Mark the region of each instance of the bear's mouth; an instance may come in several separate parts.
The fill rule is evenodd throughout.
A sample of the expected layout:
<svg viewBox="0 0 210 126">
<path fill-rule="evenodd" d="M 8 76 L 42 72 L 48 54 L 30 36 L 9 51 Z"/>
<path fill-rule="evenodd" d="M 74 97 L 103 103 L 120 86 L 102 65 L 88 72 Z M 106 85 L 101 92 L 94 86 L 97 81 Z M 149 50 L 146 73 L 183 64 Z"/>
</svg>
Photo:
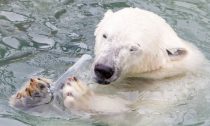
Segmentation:
<svg viewBox="0 0 210 126">
<path fill-rule="evenodd" d="M 96 83 L 106 85 L 110 84 L 112 82 L 110 82 L 106 80 L 99 79 L 95 77 Z"/>
</svg>

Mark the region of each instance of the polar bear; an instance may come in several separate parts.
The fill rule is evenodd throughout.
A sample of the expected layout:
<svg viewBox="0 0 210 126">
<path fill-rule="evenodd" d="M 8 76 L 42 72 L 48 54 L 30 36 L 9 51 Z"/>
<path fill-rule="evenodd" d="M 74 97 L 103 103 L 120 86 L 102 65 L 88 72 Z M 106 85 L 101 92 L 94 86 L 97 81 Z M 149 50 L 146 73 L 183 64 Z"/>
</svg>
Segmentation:
<svg viewBox="0 0 210 126">
<path fill-rule="evenodd" d="M 172 28 L 168 25 L 164 19 L 153 13 L 148 11 L 136 8 L 126 8 L 121 10 L 114 13 L 110 10 L 106 12 L 104 17 L 98 25 L 95 31 L 96 40 L 95 47 L 95 57 L 94 68 L 95 78 L 97 82 L 103 84 L 107 84 L 116 80 L 120 78 L 131 77 L 139 77 L 151 79 L 161 79 L 185 73 L 190 71 L 194 71 L 204 62 L 204 57 L 200 51 L 193 45 L 185 41 L 179 37 L 177 35 Z"/>
<path fill-rule="evenodd" d="M 112 83 L 119 82 L 125 78 L 136 77 L 145 80 L 157 80 L 157 81 L 191 72 L 195 72 L 202 64 L 205 60 L 205 58 L 201 52 L 195 46 L 179 37 L 172 28 L 168 25 L 164 19 L 151 12 L 137 8 L 126 8 L 115 12 L 109 10 L 106 12 L 104 17 L 98 25 L 95 31 L 96 40 L 95 47 L 95 57 L 92 65 L 93 77 L 97 83 L 105 85 Z M 129 101 L 120 97 L 111 97 L 96 93 L 81 81 L 74 77 L 66 78 L 65 84 L 62 87 L 62 91 L 65 108 L 69 110 L 73 109 L 87 112 L 114 113 L 119 113 L 132 110 L 131 107 L 133 101 Z M 25 101 L 26 97 L 30 97 L 32 100 L 37 96 L 30 93 L 31 92 L 40 93 L 44 88 L 31 88 L 32 84 L 27 84 L 30 86 L 23 89 L 22 93 L 18 93 L 13 96 L 10 101 L 11 105 L 17 107 L 16 104 L 24 102 L 23 107 L 28 105 Z M 42 83 L 49 83 L 44 79 L 37 78 L 30 81 L 42 81 Z M 48 104 L 52 96 L 50 95 L 46 95 L 50 97 L 44 103 Z M 47 96 L 38 95 L 40 99 Z M 29 90 L 27 89 L 37 89 L 38 91 Z M 35 84 L 39 86 L 39 83 Z M 49 89 L 49 84 L 47 84 Z M 36 102 L 42 101 L 40 100 Z"/>
</svg>

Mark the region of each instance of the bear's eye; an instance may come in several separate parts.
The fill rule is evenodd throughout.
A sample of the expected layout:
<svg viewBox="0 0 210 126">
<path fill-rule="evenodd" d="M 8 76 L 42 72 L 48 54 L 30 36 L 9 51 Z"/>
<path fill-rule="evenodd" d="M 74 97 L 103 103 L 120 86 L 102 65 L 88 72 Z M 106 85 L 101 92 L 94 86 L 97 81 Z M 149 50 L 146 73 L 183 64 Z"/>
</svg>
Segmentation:
<svg viewBox="0 0 210 126">
<path fill-rule="evenodd" d="M 107 36 L 106 34 L 105 34 L 103 34 L 103 38 L 105 38 L 106 40 Z"/>
<path fill-rule="evenodd" d="M 137 47 L 133 46 L 128 50 L 131 52 L 137 51 L 139 49 Z"/>
</svg>

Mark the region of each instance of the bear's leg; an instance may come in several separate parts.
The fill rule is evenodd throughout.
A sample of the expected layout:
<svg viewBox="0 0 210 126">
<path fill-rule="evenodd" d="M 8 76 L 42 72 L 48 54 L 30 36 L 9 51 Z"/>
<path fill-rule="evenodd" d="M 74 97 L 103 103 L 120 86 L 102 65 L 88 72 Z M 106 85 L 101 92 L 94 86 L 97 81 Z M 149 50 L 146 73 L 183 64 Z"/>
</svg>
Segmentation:
<svg viewBox="0 0 210 126">
<path fill-rule="evenodd" d="M 15 94 L 9 98 L 9 104 L 13 107 L 15 107 L 21 109 L 29 109 L 38 106 L 50 103 L 52 101 L 53 97 L 53 95 L 51 91 L 50 90 L 50 84 L 52 83 L 49 79 L 43 78 L 32 78 L 34 79 L 30 79 L 30 81 L 26 83 L 27 84 Z"/>
<path fill-rule="evenodd" d="M 72 78 L 68 78 L 65 83 L 63 89 L 64 105 L 64 106 L 70 110 L 74 109 L 79 110 L 84 110 L 86 111 L 90 110 L 90 102 L 92 97 L 94 97 L 94 92 L 89 89 L 86 84 L 85 84 L 76 78 L 74 77 L 70 77 Z"/>
<path fill-rule="evenodd" d="M 99 95 L 90 90 L 88 86 L 81 81 L 74 77 L 70 77 L 72 78 L 68 78 L 64 85 L 63 89 L 64 105 L 67 109 L 72 110 L 76 109 L 77 110 L 86 112 L 101 113 L 118 113 L 128 111 L 128 105 L 129 103 L 125 100 L 121 99 L 117 97 L 111 97 L 103 95 Z"/>
</svg>

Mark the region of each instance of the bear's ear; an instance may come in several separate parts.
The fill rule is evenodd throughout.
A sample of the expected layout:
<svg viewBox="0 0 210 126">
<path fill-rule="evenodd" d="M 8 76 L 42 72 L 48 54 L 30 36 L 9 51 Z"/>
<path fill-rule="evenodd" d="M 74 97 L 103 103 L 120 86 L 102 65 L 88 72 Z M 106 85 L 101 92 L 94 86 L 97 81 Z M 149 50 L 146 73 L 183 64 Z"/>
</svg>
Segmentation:
<svg viewBox="0 0 210 126">
<path fill-rule="evenodd" d="M 112 10 L 107 10 L 107 12 L 105 13 L 103 18 L 97 26 L 96 31 L 95 29 L 94 36 L 95 34 L 95 37 L 100 30 L 100 26 L 101 28 L 102 22 L 103 22 L 108 19 L 108 17 L 112 16 L 113 14 Z"/>
<path fill-rule="evenodd" d="M 108 11 L 104 14 L 104 18 L 106 18 L 112 15 L 113 13 L 113 11 L 109 9 L 110 10 L 106 10 Z"/>
<path fill-rule="evenodd" d="M 170 60 L 175 61 L 180 60 L 186 56 L 187 54 L 187 50 L 183 48 L 172 48 L 170 49 L 166 49 L 166 51 L 170 59 Z"/>
<path fill-rule="evenodd" d="M 102 21 L 103 23 L 104 21 L 109 19 L 109 17 L 113 15 L 113 14 L 112 10 L 107 10 L 107 12 L 105 13 L 103 18 L 97 26 L 96 31 L 95 29 L 94 36 L 95 34 L 95 37 L 100 30 L 102 25 Z"/>
</svg>

